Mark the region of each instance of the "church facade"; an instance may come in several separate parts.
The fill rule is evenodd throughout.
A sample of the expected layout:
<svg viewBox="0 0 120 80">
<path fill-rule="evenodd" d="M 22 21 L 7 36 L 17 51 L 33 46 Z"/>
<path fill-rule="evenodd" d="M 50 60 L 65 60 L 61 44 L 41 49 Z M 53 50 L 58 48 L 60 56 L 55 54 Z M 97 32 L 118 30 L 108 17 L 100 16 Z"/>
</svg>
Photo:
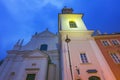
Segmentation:
<svg viewBox="0 0 120 80">
<path fill-rule="evenodd" d="M 19 40 L 14 46 L 13 50 L 6 51 L 8 52 L 8 54 L 6 58 L 0 68 L 0 72 L 3 72 L 1 73 L 0 74 L 0 80 L 59 80 L 59 62 L 58 45 L 58 35 L 56 35 L 52 33 L 47 30 L 41 33 L 35 33 L 35 35 L 33 35 L 31 41 L 26 44 L 27 45 L 22 46 L 22 40 Z"/>
<path fill-rule="evenodd" d="M 108 62 L 104 57 L 104 56 L 95 39 L 96 38 L 91 35 L 95 32 L 92 30 L 87 30 L 87 29 L 82 19 L 83 15 L 84 14 L 74 14 L 72 8 L 66 8 L 66 7 L 62 9 L 62 13 L 58 14 L 58 34 L 55 34 L 51 32 L 47 29 L 44 31 L 40 33 L 35 33 L 32 37 L 30 41 L 25 45 L 22 45 L 23 41 L 24 40 L 18 40 L 18 41 L 14 46 L 12 50 L 8 50 L 7 52 L 8 54 L 4 61 L 0 67 L 0 80 L 117 80 L 113 72 L 109 66 Z"/>
</svg>

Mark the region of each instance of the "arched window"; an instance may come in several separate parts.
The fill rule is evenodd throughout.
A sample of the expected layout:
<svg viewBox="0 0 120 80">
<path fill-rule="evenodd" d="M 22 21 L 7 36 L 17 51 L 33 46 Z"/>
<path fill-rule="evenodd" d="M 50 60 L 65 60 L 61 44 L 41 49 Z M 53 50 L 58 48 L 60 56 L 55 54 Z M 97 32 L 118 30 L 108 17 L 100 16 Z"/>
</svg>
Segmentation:
<svg viewBox="0 0 120 80">
<path fill-rule="evenodd" d="M 40 51 L 47 51 L 47 49 L 48 45 L 46 44 L 42 44 L 40 47 Z"/>
<path fill-rule="evenodd" d="M 70 28 L 77 28 L 77 26 L 75 22 L 73 21 L 69 21 Z"/>
<path fill-rule="evenodd" d="M 93 76 L 89 77 L 89 80 L 100 80 L 100 78 L 96 76 Z"/>
</svg>

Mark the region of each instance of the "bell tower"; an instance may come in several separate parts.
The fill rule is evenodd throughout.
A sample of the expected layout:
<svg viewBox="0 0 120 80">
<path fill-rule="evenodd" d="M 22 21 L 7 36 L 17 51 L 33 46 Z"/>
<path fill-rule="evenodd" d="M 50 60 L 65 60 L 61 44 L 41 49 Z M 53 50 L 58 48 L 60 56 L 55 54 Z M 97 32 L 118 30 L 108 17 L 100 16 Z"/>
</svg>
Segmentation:
<svg viewBox="0 0 120 80">
<path fill-rule="evenodd" d="M 74 9 L 65 7 L 62 9 L 62 13 L 61 13 L 58 15 L 59 19 L 58 17 L 59 32 L 60 48 L 61 48 L 60 52 L 61 70 L 61 75 L 62 79 L 60 80 L 76 80 L 77 77 L 77 80 L 80 80 L 80 75 L 79 77 L 80 72 L 78 68 L 79 68 L 79 64 L 78 63 L 74 63 L 75 59 L 76 56 L 80 56 L 79 55 L 78 51 L 80 51 L 79 48 L 80 45 L 79 45 L 78 41 L 83 40 L 90 37 L 92 35 L 93 31 L 91 31 L 87 30 L 87 29 L 82 19 L 83 15 L 84 14 L 75 14 L 74 15 L 73 10 Z M 74 49 L 75 47 L 79 50 Z M 74 47 L 74 48 L 71 47 L 75 46 Z M 78 62 L 81 60 L 77 59 L 79 60 Z M 77 70 L 76 68 L 77 66 Z"/>
<path fill-rule="evenodd" d="M 87 29 L 83 21 L 82 20 L 83 14 L 73 14 L 73 9 L 72 8 L 68 8 L 64 7 L 62 10 L 62 14 L 59 14 L 59 30 L 62 31 L 66 31 L 66 30 L 70 31 L 77 30 L 78 31 L 87 30 Z"/>
<path fill-rule="evenodd" d="M 108 75 L 111 75 L 110 71 L 108 70 L 108 66 L 106 64 L 104 59 L 101 55 L 101 53 L 97 45 L 94 40 L 93 36 L 92 35 L 94 31 L 92 30 L 87 30 L 87 29 L 82 19 L 83 15 L 84 14 L 79 14 L 73 13 L 73 9 L 71 8 L 64 7 L 62 10 L 62 14 L 61 12 L 58 16 L 59 34 L 60 52 L 60 56 L 61 76 L 62 79 L 59 80 L 89 80 L 93 79 L 102 80 L 114 80 L 113 78 Z M 102 70 L 104 74 L 101 74 Z"/>
</svg>

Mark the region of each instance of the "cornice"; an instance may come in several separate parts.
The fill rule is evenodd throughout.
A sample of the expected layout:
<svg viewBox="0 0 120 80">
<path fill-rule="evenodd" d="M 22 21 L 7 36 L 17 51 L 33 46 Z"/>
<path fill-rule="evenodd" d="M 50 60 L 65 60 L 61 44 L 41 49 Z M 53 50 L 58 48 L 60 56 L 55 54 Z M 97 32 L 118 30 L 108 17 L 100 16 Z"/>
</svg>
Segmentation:
<svg viewBox="0 0 120 80">
<path fill-rule="evenodd" d="M 100 39 L 109 38 L 111 39 L 112 38 L 118 38 L 119 37 L 120 39 L 120 34 L 110 34 L 112 35 L 108 34 L 110 35 L 104 35 L 92 36 L 96 39 Z"/>
</svg>

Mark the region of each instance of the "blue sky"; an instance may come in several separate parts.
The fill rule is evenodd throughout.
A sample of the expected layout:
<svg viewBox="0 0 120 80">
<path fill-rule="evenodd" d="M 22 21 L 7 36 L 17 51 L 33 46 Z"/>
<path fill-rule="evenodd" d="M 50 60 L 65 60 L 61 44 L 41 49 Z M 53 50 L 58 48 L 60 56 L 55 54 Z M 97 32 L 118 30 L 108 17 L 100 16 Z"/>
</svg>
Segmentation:
<svg viewBox="0 0 120 80">
<path fill-rule="evenodd" d="M 119 6 L 120 2 L 119 0 L 0 0 L 0 59 L 2 59 L 6 56 L 6 52 L 7 50 L 11 50 L 13 46 L 19 38 L 20 39 L 24 39 L 24 44 L 29 41 L 31 37 L 35 32 L 39 32 L 43 31 L 47 28 L 52 32 L 56 33 L 58 29 L 58 13 L 60 13 L 62 8 L 65 6 L 69 7 L 74 9 L 74 13 L 83 13 L 84 15 L 83 19 L 86 25 L 89 30 L 100 30 L 102 33 L 107 32 L 107 33 L 120 32 L 120 4 Z"/>
</svg>

